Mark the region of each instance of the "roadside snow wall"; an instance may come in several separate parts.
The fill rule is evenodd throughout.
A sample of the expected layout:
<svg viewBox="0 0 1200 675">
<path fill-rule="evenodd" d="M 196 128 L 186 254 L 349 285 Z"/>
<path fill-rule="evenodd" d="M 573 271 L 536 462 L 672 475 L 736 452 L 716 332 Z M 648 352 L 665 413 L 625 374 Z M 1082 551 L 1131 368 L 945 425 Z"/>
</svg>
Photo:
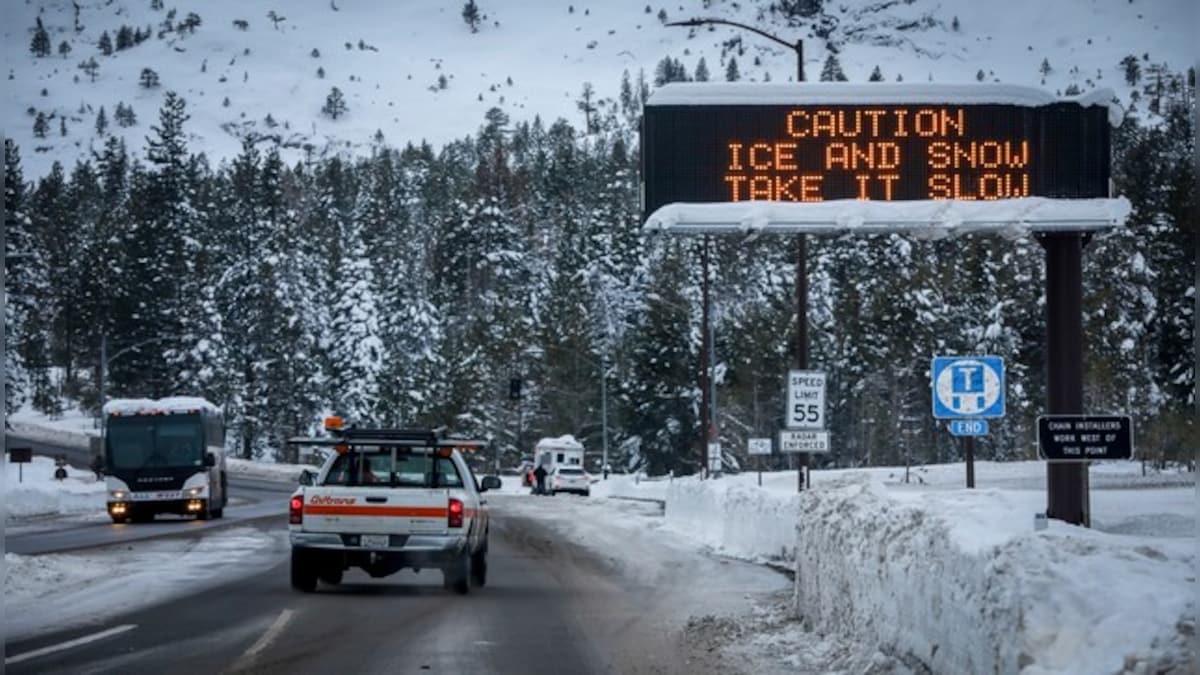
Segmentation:
<svg viewBox="0 0 1200 675">
<path fill-rule="evenodd" d="M 665 520 L 668 527 L 713 548 L 716 552 L 733 557 L 760 562 L 791 562 L 795 560 L 796 526 L 799 515 L 799 495 L 768 491 L 751 486 L 739 485 L 727 480 L 702 481 L 690 477 L 675 479 L 666 489 Z"/>
<path fill-rule="evenodd" d="M 889 497 L 881 485 L 850 478 L 805 492 L 799 499 L 802 516 L 797 527 L 795 609 L 809 629 L 853 636 L 928 667 L 933 673 L 1070 673 L 1165 672 L 1175 667 L 1187 673 L 1189 635 L 1194 634 L 1194 552 L 1188 540 L 1127 539 L 1055 522 L 1045 531 L 1034 533 L 1031 514 L 1011 513 L 1009 519 L 1030 519 L 1025 533 L 983 545 L 954 524 L 954 512 L 934 512 Z M 977 508 L 995 510 L 994 496 L 980 490 Z"/>
</svg>

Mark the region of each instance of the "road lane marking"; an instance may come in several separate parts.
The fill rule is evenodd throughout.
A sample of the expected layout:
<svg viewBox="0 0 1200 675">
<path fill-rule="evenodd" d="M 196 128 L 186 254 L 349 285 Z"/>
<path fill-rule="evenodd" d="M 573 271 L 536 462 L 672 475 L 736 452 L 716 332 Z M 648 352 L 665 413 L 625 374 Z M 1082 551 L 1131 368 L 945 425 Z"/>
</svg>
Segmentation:
<svg viewBox="0 0 1200 675">
<path fill-rule="evenodd" d="M 237 661 L 231 670 L 235 672 L 247 669 L 252 664 L 254 659 L 277 639 L 294 615 L 294 611 L 290 609 L 284 609 L 267 630 L 263 634 Z"/>
<path fill-rule="evenodd" d="M 129 624 L 115 627 L 110 629 L 57 644 L 5 658 L 4 665 L 11 665 L 57 652 L 73 648 L 123 633 L 136 628 L 136 625 Z"/>
</svg>

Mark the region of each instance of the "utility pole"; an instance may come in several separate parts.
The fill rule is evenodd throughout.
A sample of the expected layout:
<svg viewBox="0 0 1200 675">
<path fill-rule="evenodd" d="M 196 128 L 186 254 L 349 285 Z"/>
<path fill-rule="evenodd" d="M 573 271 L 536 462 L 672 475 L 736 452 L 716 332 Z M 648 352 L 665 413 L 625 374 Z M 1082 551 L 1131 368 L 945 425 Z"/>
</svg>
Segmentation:
<svg viewBox="0 0 1200 675">
<path fill-rule="evenodd" d="M 700 474 L 702 478 L 708 474 L 710 467 L 708 455 L 708 445 L 711 439 L 712 431 L 711 406 L 711 393 L 709 372 L 710 358 L 710 341 L 708 328 L 710 323 L 709 267 L 708 236 L 702 239 L 701 261 L 702 269 L 702 320 L 701 335 L 702 339 L 700 359 L 701 415 L 701 434 L 699 455 L 700 465 Z"/>
<path fill-rule="evenodd" d="M 797 325 L 795 350 L 797 370 L 805 370 L 809 369 L 808 348 L 807 301 L 807 249 L 806 234 L 796 234 L 796 293 Z M 797 82 L 806 82 L 804 66 L 803 41 L 799 39 L 792 43 L 752 26 L 720 18 L 696 18 L 677 22 L 667 22 L 666 26 L 696 27 L 714 24 L 727 25 L 749 31 L 771 41 L 793 50 L 797 60 Z M 802 491 L 805 487 L 807 476 L 808 455 L 804 453 L 799 456 L 798 489 Z M 707 287 L 704 288 L 706 303 L 707 301 Z M 706 380 L 702 379 L 702 387 L 706 386 Z M 707 450 L 706 446 L 702 451 L 706 457 Z M 709 433 L 706 426 L 705 438 Z"/>
</svg>

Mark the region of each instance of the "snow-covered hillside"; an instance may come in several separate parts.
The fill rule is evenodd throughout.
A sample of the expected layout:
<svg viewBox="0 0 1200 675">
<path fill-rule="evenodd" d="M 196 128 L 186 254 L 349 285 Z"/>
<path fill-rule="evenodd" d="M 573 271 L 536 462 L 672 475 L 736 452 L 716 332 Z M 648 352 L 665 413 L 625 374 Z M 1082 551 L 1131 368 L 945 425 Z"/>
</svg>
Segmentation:
<svg viewBox="0 0 1200 675">
<path fill-rule="evenodd" d="M 1043 86 L 1052 92 L 1108 86 L 1129 100 L 1121 59 L 1133 54 L 1143 67 L 1165 63 L 1178 73 L 1192 63 L 1196 6 L 1191 0 L 1117 2 L 1020 0 L 998 3 L 928 1 L 827 3 L 815 19 L 794 27 L 770 6 L 783 3 L 714 1 L 663 4 L 642 0 L 570 1 L 481 0 L 478 33 L 470 31 L 458 2 L 377 2 L 366 0 L 306 0 L 290 2 L 83 0 L 77 13 L 67 0 L 7 0 L 0 11 L 7 93 L 0 105 L 2 131 L 21 146 L 28 179 L 44 174 L 54 159 L 69 164 L 101 146 L 95 120 L 104 107 L 108 134 L 121 134 L 140 151 L 166 90 L 175 90 L 187 99 L 192 150 L 203 150 L 214 160 L 233 156 L 246 134 L 271 134 L 290 147 L 293 160 L 306 150 L 368 152 L 377 131 L 393 146 L 424 139 L 436 144 L 475 132 L 489 107 L 502 107 L 514 120 L 564 117 L 582 127 L 583 115 L 578 104 L 585 83 L 593 84 L 596 100 L 616 99 L 624 70 L 635 80 L 640 69 L 652 83 L 656 64 L 669 55 L 694 73 L 702 57 L 713 80 L 723 79 L 730 59 L 736 59 L 742 80 L 785 81 L 795 76 L 793 51 L 732 27 L 696 28 L 665 27 L 662 22 L 709 16 L 749 23 L 787 39 L 804 38 L 807 78 L 816 80 L 832 47 L 850 81 L 865 81 L 877 65 L 886 81 L 974 82 L 981 73 L 987 81 Z M 105 56 L 98 45 L 106 31 L 115 45 L 121 26 L 152 37 Z M 321 112 L 332 87 L 343 91 L 348 111 L 335 120 Z M 50 54 L 37 59 L 29 50 L 39 16 L 49 36 Z M 118 105 L 133 107 L 137 123 L 120 127 L 112 117 Z M 140 85 L 144 68 L 159 76 L 155 88 Z M 33 134 L 38 112 L 46 118 L 44 138 Z M 178 28 L 193 12 L 201 22 L 190 30 Z M 79 66 L 95 58 L 94 77 Z"/>
</svg>

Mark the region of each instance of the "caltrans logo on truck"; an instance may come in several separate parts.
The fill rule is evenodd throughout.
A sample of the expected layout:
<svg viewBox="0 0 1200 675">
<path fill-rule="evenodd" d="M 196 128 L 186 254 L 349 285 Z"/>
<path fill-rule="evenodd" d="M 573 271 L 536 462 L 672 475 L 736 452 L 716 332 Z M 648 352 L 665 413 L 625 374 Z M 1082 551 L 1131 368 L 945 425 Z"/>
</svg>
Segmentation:
<svg viewBox="0 0 1200 675">
<path fill-rule="evenodd" d="M 320 496 L 313 496 L 308 503 L 311 505 L 332 506 L 345 505 L 352 505 L 356 503 L 357 499 L 344 497 Z"/>
</svg>

